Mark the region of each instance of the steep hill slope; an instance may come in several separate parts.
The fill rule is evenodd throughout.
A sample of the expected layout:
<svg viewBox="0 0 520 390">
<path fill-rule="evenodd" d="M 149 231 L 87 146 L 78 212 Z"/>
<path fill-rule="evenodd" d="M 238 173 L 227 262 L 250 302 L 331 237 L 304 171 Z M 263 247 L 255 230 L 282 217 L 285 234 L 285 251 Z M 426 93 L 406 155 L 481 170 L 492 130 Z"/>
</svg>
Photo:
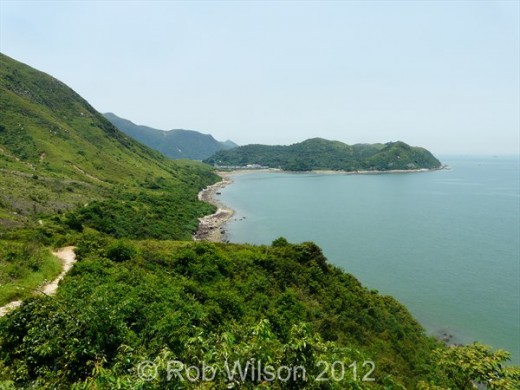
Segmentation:
<svg viewBox="0 0 520 390">
<path fill-rule="evenodd" d="M 184 238 L 197 226 L 197 217 L 211 210 L 210 206 L 197 201 L 196 194 L 201 188 L 218 179 L 208 167 L 196 162 L 175 162 L 134 140 L 120 131 L 94 109 L 81 97 L 61 82 L 50 76 L 0 54 L 0 173 L 1 177 L 0 228 L 23 224 L 38 214 L 59 212 L 85 204 L 95 199 L 112 201 L 104 204 L 107 211 L 126 198 L 125 208 L 130 206 L 130 198 L 149 196 L 167 196 L 179 206 L 188 204 L 182 228 Z M 149 212 L 146 218 L 158 219 Z M 140 216 L 137 210 L 134 215 Z"/>
<path fill-rule="evenodd" d="M 0 86 L 1 90 L 0 101 L 2 108 L 0 120 L 0 141 L 3 149 L 2 157 L 8 164 L 18 157 L 25 166 L 17 164 L 21 168 L 27 168 L 31 171 L 41 171 L 69 177 L 86 178 L 90 175 L 103 181 L 116 182 L 121 179 L 122 173 L 131 173 L 135 179 L 143 179 L 151 172 L 164 175 L 171 167 L 170 163 L 156 153 L 136 142 L 119 131 L 93 109 L 88 103 L 58 80 L 8 58 L 4 54 L 0 58 Z M 124 180 L 129 180 L 125 175 Z"/>
<path fill-rule="evenodd" d="M 104 116 L 114 125 L 123 132 L 146 145 L 160 152 L 166 156 L 175 159 L 184 159 L 203 160 L 220 150 L 225 150 L 238 146 L 231 141 L 220 142 L 216 140 L 210 135 L 191 130 L 176 129 L 168 131 L 160 130 L 141 125 L 137 125 L 130 121 L 119 117 L 112 113 L 105 113 Z"/>
<path fill-rule="evenodd" d="M 441 164 L 430 152 L 422 148 L 410 146 L 403 142 L 392 142 L 384 144 L 363 144 L 349 145 L 336 141 L 331 141 L 319 138 L 314 138 L 288 146 L 248 145 L 225 151 L 220 151 L 204 161 L 219 166 L 245 166 L 249 164 L 256 164 L 273 168 L 280 168 L 284 170 L 300 171 L 313 170 L 333 170 L 356 171 L 361 170 L 376 171 L 399 170 L 430 169 L 440 168 Z"/>
</svg>

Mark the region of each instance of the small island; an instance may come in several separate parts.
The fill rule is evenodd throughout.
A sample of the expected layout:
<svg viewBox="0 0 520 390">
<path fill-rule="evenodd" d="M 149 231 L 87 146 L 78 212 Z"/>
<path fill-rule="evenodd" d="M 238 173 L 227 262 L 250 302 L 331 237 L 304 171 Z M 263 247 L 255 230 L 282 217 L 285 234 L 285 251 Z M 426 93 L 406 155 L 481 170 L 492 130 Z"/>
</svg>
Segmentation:
<svg viewBox="0 0 520 390">
<path fill-rule="evenodd" d="M 312 138 L 305 141 L 287 146 L 277 145 L 273 146 L 253 144 L 220 151 L 203 161 L 220 169 L 239 169 L 255 167 L 262 168 L 274 168 L 286 171 L 319 171 L 326 170 L 365 173 L 378 172 L 411 171 L 439 169 L 443 167 L 440 161 L 430 152 L 424 148 L 411 146 L 401 141 L 375 144 L 360 144 L 350 145 L 337 141 L 332 141 L 320 138 Z"/>
</svg>

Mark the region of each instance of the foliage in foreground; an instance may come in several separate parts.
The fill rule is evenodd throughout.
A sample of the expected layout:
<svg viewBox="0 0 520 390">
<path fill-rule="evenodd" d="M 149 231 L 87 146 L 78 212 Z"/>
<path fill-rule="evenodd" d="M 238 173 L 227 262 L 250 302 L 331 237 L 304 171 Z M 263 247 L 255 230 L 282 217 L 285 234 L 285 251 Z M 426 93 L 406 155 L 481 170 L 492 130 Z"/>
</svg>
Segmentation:
<svg viewBox="0 0 520 390">
<path fill-rule="evenodd" d="M 452 353 L 465 350 L 445 348 L 426 336 L 404 307 L 391 298 L 378 295 L 362 287 L 355 278 L 328 264 L 318 247 L 311 243 L 292 245 L 281 239 L 269 246 L 231 245 L 187 242 L 115 240 L 92 230 L 79 242 L 77 252 L 79 261 L 63 282 L 55 297 L 41 297 L 28 300 L 22 307 L 0 321 L 0 360 L 5 381 L 20 387 L 56 388 L 113 388 L 119 385 L 123 388 L 219 388 L 234 384 L 236 388 L 402 388 L 436 388 L 455 388 L 471 379 L 485 382 L 485 376 L 476 377 L 476 371 L 466 371 Z M 306 375 L 284 381 L 255 376 L 228 378 L 225 363 L 245 368 L 252 361 L 275 367 L 303 365 Z M 167 381 L 169 360 L 200 368 L 204 363 L 220 372 L 212 382 L 183 380 L 177 377 Z M 509 371 L 498 371 L 499 364 L 506 356 L 498 351 L 493 368 L 500 380 L 518 384 L 518 376 Z M 158 377 L 148 382 L 138 375 L 139 362 L 152 361 Z M 459 352 L 467 357 L 468 367 L 477 368 L 472 353 Z M 335 380 L 321 381 L 314 380 L 323 372 Z M 360 380 L 373 368 L 369 375 L 374 381 Z"/>
<path fill-rule="evenodd" d="M 289 343 L 294 326 L 306 323 L 310 333 L 339 348 L 348 347 L 376 363 L 378 384 L 388 375 L 413 384 L 423 376 L 430 350 L 437 344 L 424 336 L 421 328 L 411 317 L 405 308 L 389 297 L 382 297 L 362 287 L 355 278 L 328 264 L 317 246 L 311 243 L 292 245 L 280 240 L 272 247 L 199 243 L 184 243 L 149 241 L 139 242 L 115 240 L 93 232 L 78 244 L 79 261 L 61 285 L 56 297 L 34 298 L 0 322 L 0 341 L 1 357 L 12 381 L 21 386 L 37 385 L 67 386 L 89 379 L 94 368 L 100 365 L 109 370 L 117 369 L 121 348 L 131 348 L 140 356 L 156 357 L 166 348 L 175 356 L 191 361 L 197 358 L 188 341 L 196 337 L 211 339 L 236 328 L 243 332 L 265 318 L 269 321 L 274 340 L 281 345 Z"/>
<path fill-rule="evenodd" d="M 516 390 L 520 388 L 520 367 L 506 365 L 510 357 L 510 353 L 502 350 L 493 351 L 488 347 L 476 342 L 470 345 L 445 347 L 435 350 L 433 354 L 433 360 L 438 371 L 434 381 L 427 382 L 423 381 L 419 382 L 418 389 L 423 390 L 455 389 L 470 390 L 477 388 L 481 388 L 501 390 Z"/>
</svg>

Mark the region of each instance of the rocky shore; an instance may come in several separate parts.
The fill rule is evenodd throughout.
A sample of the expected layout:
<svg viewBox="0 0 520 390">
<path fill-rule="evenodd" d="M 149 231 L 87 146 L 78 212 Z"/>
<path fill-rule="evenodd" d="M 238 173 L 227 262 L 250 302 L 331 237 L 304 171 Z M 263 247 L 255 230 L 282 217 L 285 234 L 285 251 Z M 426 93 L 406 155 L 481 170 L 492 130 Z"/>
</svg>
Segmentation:
<svg viewBox="0 0 520 390">
<path fill-rule="evenodd" d="M 227 207 L 217 200 L 217 196 L 219 195 L 219 190 L 226 186 L 232 182 L 231 178 L 226 174 L 222 172 L 217 173 L 222 177 L 221 181 L 213 185 L 207 187 L 198 193 L 199 200 L 212 204 L 217 207 L 217 212 L 199 219 L 199 226 L 197 231 L 193 236 L 193 240 L 198 241 L 222 242 L 226 241 L 225 230 L 223 226 L 225 222 L 229 220 L 233 214 L 233 210 Z"/>
</svg>

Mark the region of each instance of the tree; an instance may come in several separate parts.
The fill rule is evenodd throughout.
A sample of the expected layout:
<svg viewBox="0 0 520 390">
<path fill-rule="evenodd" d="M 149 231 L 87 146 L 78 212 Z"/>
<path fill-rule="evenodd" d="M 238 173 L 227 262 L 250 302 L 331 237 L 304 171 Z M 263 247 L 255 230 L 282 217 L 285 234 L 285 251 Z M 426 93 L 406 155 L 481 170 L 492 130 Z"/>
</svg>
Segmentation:
<svg viewBox="0 0 520 390">
<path fill-rule="evenodd" d="M 431 390 L 439 388 L 434 385 L 443 385 L 447 379 L 456 385 L 458 389 L 474 389 L 476 384 L 485 386 L 489 389 L 512 390 L 520 388 L 520 367 L 506 366 L 502 365 L 510 359 L 510 353 L 502 350 L 497 350 L 493 352 L 490 348 L 479 343 L 474 343 L 466 346 L 453 346 L 437 350 L 434 353 L 437 365 L 442 376 L 435 384 L 422 383 L 422 389 L 427 389 Z"/>
</svg>

